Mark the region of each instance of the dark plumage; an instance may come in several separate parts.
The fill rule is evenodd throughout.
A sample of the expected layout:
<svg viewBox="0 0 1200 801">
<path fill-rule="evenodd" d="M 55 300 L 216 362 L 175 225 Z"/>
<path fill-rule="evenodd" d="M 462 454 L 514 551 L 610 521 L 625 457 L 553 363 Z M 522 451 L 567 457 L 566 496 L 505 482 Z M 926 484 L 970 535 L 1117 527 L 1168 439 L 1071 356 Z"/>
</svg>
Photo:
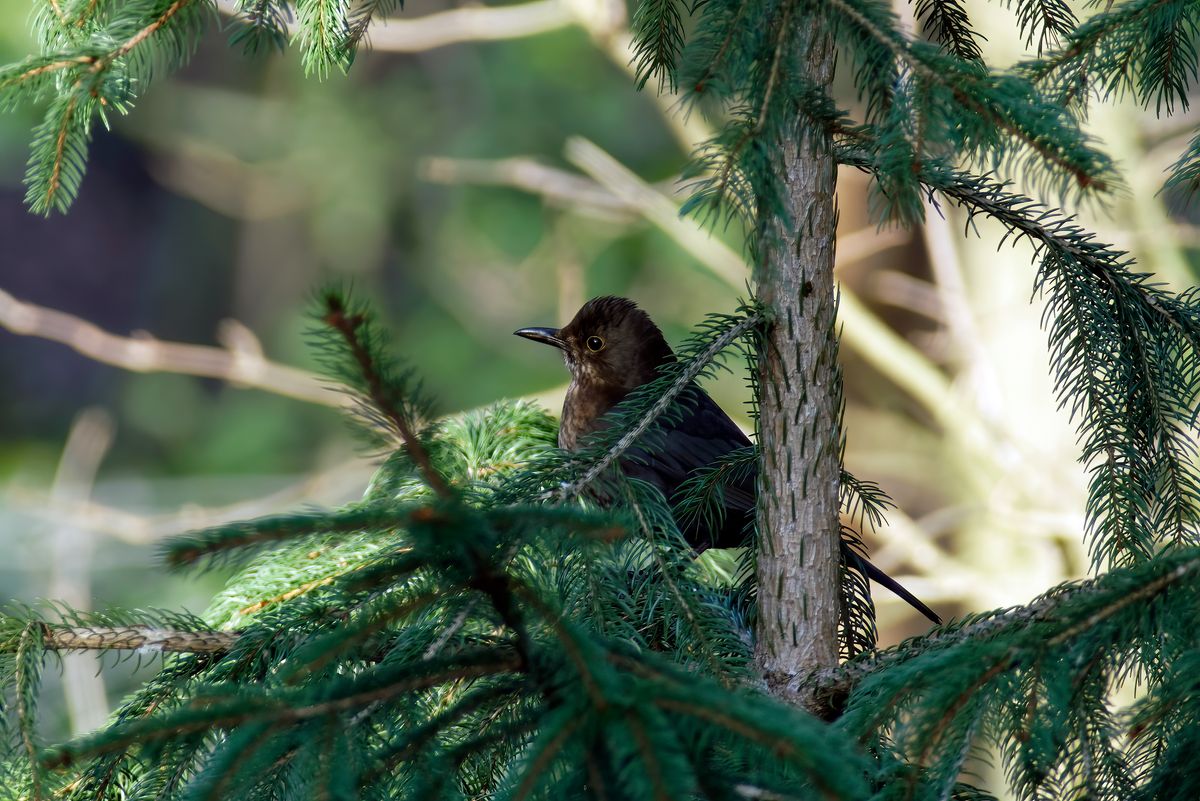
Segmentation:
<svg viewBox="0 0 1200 801">
<path fill-rule="evenodd" d="M 564 328 L 523 328 L 514 334 L 560 348 L 572 379 L 566 394 L 558 438 L 560 448 L 575 450 L 586 436 L 607 426 L 606 414 L 632 391 L 657 377 L 660 367 L 675 360 L 674 353 L 648 315 L 628 299 L 608 296 L 590 300 Z M 680 501 L 680 486 L 695 473 L 729 452 L 752 444 L 746 436 L 705 392 L 693 383 L 676 400 L 680 414 L 663 422 L 621 461 L 622 472 L 657 486 L 674 507 Z M 699 553 L 710 547 L 724 548 L 742 545 L 754 515 L 756 476 L 752 473 L 723 488 L 724 518 L 718 530 L 693 515 L 680 520 L 683 535 Z M 886 586 L 935 623 L 941 619 L 894 580 L 843 544 L 847 557 L 870 578 Z"/>
</svg>

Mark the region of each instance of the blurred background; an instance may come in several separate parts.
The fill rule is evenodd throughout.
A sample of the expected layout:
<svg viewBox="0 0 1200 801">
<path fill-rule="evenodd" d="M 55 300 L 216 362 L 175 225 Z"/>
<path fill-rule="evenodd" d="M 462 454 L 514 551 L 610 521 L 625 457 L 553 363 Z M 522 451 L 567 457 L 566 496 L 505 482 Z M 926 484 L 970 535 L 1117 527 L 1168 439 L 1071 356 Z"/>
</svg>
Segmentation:
<svg viewBox="0 0 1200 801">
<path fill-rule="evenodd" d="M 223 577 L 167 575 L 155 561 L 159 540 L 191 528 L 288 509 L 342 504 L 360 495 L 373 469 L 337 413 L 339 398 L 317 379 L 304 335 L 309 294 L 328 280 L 350 283 L 379 310 L 395 335 L 394 348 L 417 369 L 447 415 L 509 397 L 535 397 L 557 412 L 567 376 L 556 354 L 510 335 L 518 326 L 563 324 L 589 296 L 612 293 L 635 298 L 677 343 L 706 312 L 734 310 L 748 278 L 738 230 L 708 231 L 676 214 L 688 191 L 677 176 L 709 129 L 668 95 L 635 91 L 629 68 L 629 9 L 622 0 L 538 0 L 490 6 L 411 0 L 402 16 L 377 29 L 348 76 L 306 80 L 295 53 L 247 56 L 227 46 L 229 18 L 223 14 L 185 71 L 159 79 L 133 111 L 96 136 L 82 193 L 67 217 L 36 218 L 25 212 L 21 182 L 32 127 L 44 109 L 26 107 L 0 116 L 0 599 L 56 598 L 82 608 L 158 606 L 202 611 Z M 1086 488 L 1073 427 L 1053 396 L 1031 252 L 982 222 L 975 230 L 955 208 L 930 209 L 927 224 L 911 231 L 875 227 L 862 174 L 841 170 L 839 244 L 849 470 L 882 486 L 898 502 L 886 528 L 868 534 L 873 559 L 946 617 L 1023 602 L 1090 569 L 1083 512 Z M 1121 102 L 1095 109 L 1091 126 L 1123 168 L 1126 185 L 1103 206 L 1081 210 L 1083 223 L 1177 289 L 1193 285 L 1200 230 L 1157 194 L 1163 170 L 1181 151 L 1196 115 L 1161 121 Z M 138 676 L 126 666 L 97 672 L 96 659 L 84 655 L 66 662 L 67 693 L 45 692 L 49 736 L 90 729 Z M 967 3 L 991 61 L 1002 67 L 1027 53 L 1003 4 Z M 28 0 L 0 0 L 0 63 L 34 53 Z M 925 629 L 908 608 L 882 592 L 877 597 L 884 644 Z M 745 425 L 744 370 L 736 368 L 709 389 Z"/>
</svg>

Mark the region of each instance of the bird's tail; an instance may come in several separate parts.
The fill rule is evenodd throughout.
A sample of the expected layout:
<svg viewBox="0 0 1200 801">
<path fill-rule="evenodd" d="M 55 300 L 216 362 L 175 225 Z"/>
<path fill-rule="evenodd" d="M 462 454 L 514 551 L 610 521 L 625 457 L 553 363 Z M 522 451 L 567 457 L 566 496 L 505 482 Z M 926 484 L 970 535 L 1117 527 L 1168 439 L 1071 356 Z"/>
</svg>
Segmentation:
<svg viewBox="0 0 1200 801">
<path fill-rule="evenodd" d="M 869 561 L 858 554 L 854 554 L 856 564 L 868 578 L 885 587 L 910 605 L 935 624 L 941 624 L 942 622 L 939 616 L 898 582 Z"/>
</svg>

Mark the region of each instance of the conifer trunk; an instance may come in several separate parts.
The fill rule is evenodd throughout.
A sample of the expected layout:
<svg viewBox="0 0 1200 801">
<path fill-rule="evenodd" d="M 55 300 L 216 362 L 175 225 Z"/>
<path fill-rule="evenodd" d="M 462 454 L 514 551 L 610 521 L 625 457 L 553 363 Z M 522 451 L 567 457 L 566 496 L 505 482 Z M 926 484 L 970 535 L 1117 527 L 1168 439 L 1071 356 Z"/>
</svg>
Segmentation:
<svg viewBox="0 0 1200 801">
<path fill-rule="evenodd" d="M 778 165 L 792 220 L 764 227 L 757 295 L 773 311 L 774 319 L 759 360 L 760 440 L 763 456 L 759 497 L 758 620 L 756 659 L 771 693 L 820 714 L 816 700 L 799 685 L 799 677 L 811 670 L 837 665 L 839 605 L 840 376 L 835 332 L 836 296 L 833 276 L 837 214 L 835 194 L 836 170 L 830 139 L 820 131 L 803 130 L 798 122 L 793 139 L 785 144 Z M 825 87 L 832 80 L 835 48 L 819 25 L 800 25 L 797 44 L 810 81 Z"/>
</svg>

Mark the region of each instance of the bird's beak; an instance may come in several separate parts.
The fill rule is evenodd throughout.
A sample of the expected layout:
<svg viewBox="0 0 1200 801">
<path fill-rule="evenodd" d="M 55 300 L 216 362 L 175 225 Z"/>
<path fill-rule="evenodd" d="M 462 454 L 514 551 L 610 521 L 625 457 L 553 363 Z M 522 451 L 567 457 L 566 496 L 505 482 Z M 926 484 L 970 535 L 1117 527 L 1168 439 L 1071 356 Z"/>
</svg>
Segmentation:
<svg viewBox="0 0 1200 801">
<path fill-rule="evenodd" d="M 548 328 L 530 327 L 515 331 L 514 334 L 531 340 L 548 344 L 560 349 L 564 349 L 565 345 L 564 341 L 559 337 L 560 329 Z"/>
</svg>

